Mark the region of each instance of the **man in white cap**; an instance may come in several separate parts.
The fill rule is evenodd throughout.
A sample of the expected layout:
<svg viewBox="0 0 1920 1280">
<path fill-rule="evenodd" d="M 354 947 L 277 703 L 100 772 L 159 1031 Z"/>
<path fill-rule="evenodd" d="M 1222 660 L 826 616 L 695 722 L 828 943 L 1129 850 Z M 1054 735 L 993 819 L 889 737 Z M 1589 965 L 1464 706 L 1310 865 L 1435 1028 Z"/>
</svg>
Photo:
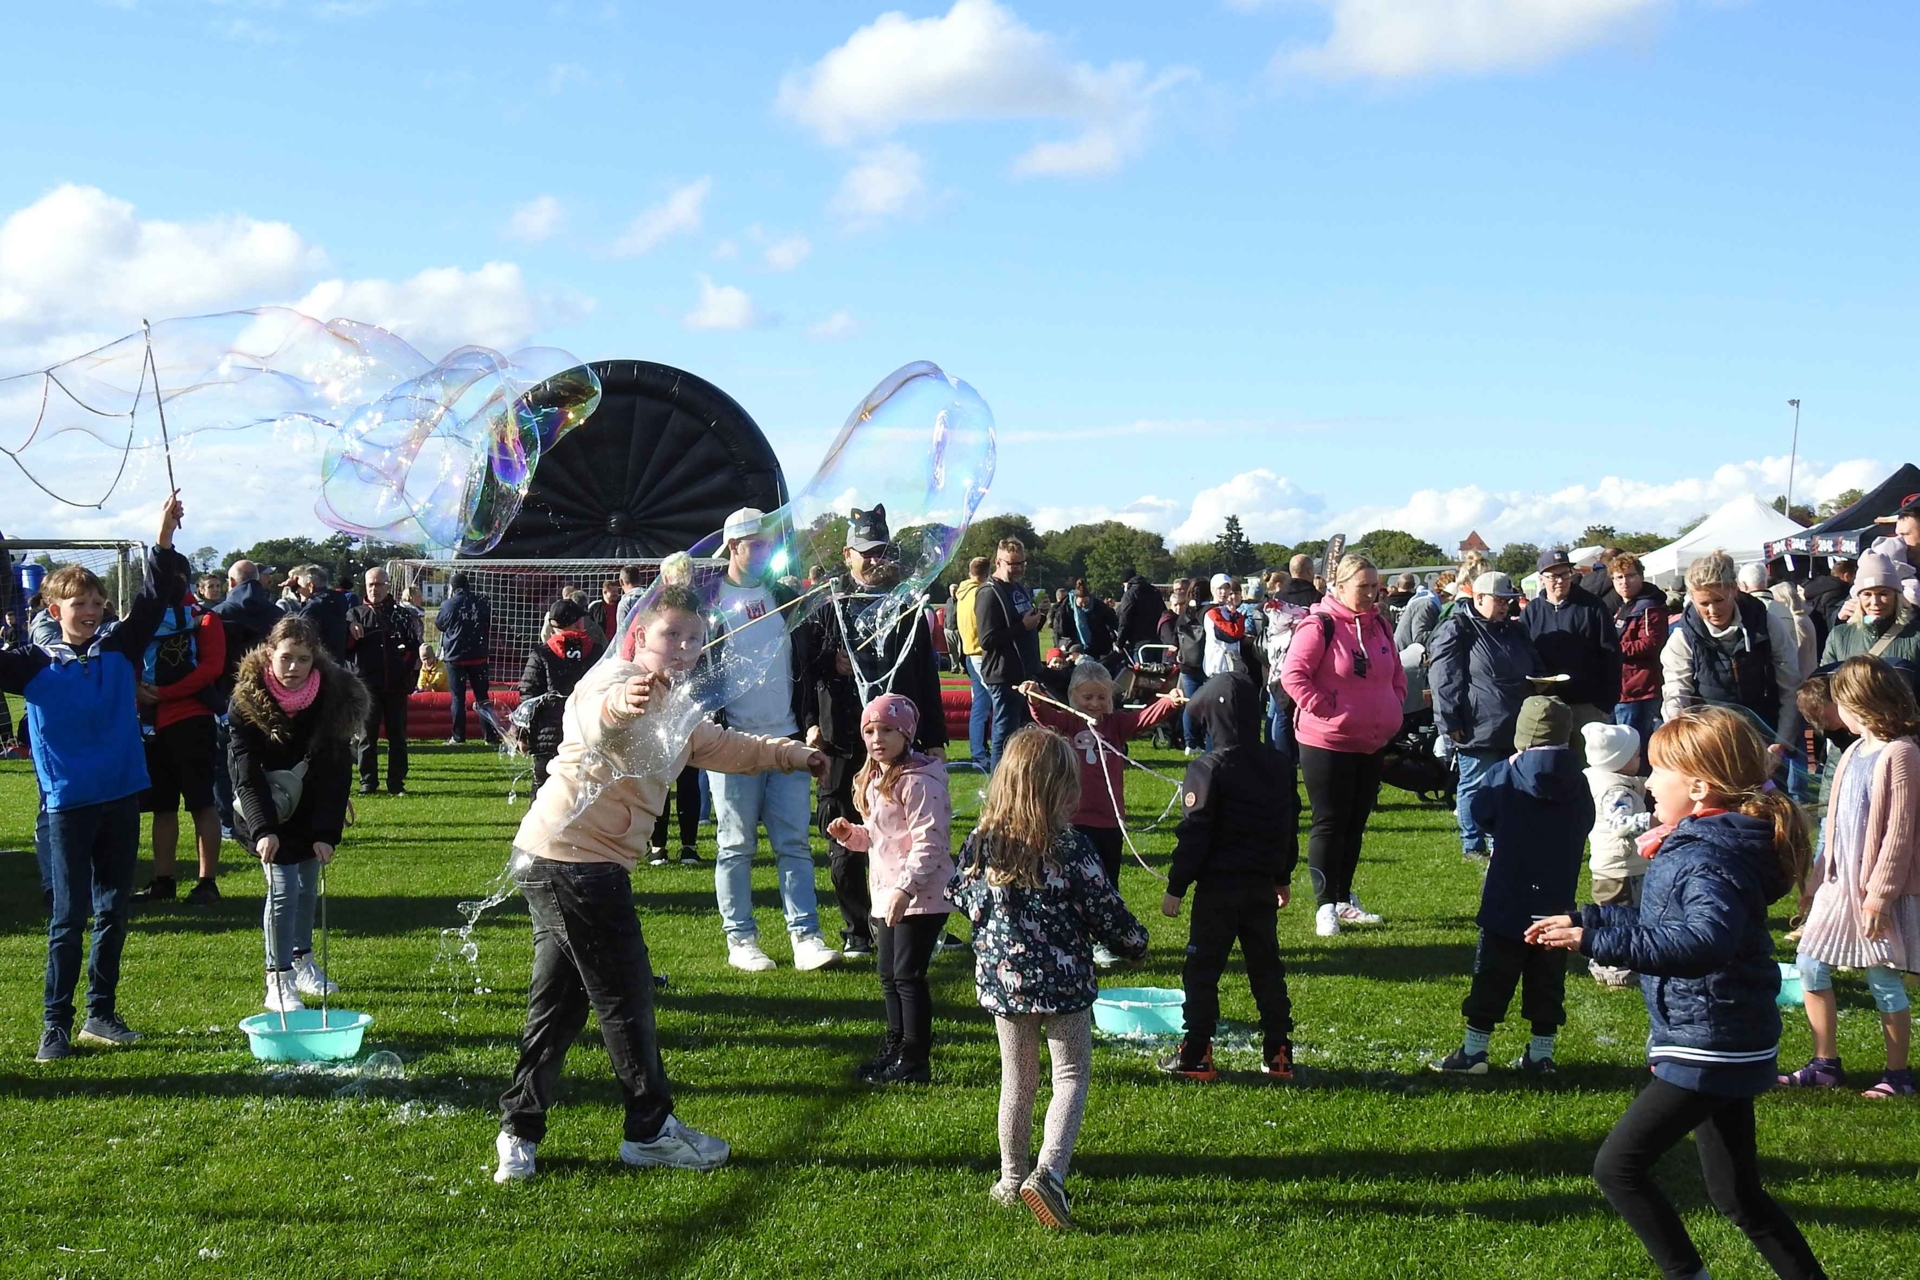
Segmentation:
<svg viewBox="0 0 1920 1280">
<path fill-rule="evenodd" d="M 807 773 L 726 774 L 709 772 L 708 779 L 717 826 L 716 895 L 732 967 L 751 972 L 772 970 L 777 962 L 761 948 L 751 902 L 751 870 L 761 826 L 776 857 L 777 877 L 796 968 L 810 971 L 839 964 L 843 957 L 820 938 L 814 867 L 810 850 L 811 779 Z M 716 598 L 714 667 L 724 684 L 725 702 L 717 715 L 724 727 L 767 737 L 799 737 L 805 660 L 797 636 L 793 592 L 775 582 L 768 569 L 779 544 L 779 532 L 757 508 L 741 508 L 728 516 L 723 530 L 728 568 Z"/>
</svg>

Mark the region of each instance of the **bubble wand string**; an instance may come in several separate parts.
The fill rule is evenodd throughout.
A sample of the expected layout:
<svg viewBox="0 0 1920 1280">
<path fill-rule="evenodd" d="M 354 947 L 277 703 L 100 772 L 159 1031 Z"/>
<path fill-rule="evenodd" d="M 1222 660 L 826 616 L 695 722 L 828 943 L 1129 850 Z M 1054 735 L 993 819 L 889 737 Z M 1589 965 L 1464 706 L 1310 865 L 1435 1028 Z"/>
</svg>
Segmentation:
<svg viewBox="0 0 1920 1280">
<path fill-rule="evenodd" d="M 1127 826 L 1124 809 L 1115 790 L 1111 774 L 1103 767 L 1100 772 L 1109 794 L 1123 839 L 1135 859 L 1144 870 L 1163 883 L 1169 883 L 1169 878 L 1159 872 L 1148 863 L 1137 847 Z M 1114 756 L 1124 763 L 1134 763 L 1126 754 L 1107 743 L 1097 728 L 1098 719 L 1078 709 L 1059 702 L 1043 694 L 1029 691 L 1027 697 L 1064 710 L 1086 722 L 1089 727 L 1089 734 L 1100 751 Z"/>
<path fill-rule="evenodd" d="M 829 588 L 832 583 L 824 583 L 809 590 L 783 605 L 731 629 L 709 641 L 700 651 L 702 653 L 724 642 L 728 637 L 736 635 L 755 624 L 768 620 Z"/>
<path fill-rule="evenodd" d="M 143 318 L 142 327 L 145 344 L 145 362 L 147 370 L 152 373 L 156 409 L 162 437 L 163 451 L 170 492 L 177 492 L 171 460 L 170 443 L 164 410 L 164 399 L 159 382 L 156 362 L 153 354 L 151 338 L 151 324 Z"/>
</svg>

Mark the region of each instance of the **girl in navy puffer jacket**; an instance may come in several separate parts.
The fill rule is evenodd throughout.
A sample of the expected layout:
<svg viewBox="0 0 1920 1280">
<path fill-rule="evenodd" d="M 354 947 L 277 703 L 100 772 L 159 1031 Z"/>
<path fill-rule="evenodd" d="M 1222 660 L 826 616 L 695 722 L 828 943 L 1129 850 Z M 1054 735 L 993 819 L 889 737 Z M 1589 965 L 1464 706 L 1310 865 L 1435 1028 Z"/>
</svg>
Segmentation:
<svg viewBox="0 0 1920 1280">
<path fill-rule="evenodd" d="M 1579 918 L 1555 916 L 1531 926 L 1526 941 L 1580 951 L 1600 963 L 1639 972 L 1650 1018 L 1649 1057 L 1653 1077 L 1603 1144 L 1595 1165 L 1596 1180 L 1669 1278 L 1704 1276 L 1704 1265 L 1676 1211 L 1652 1180 L 1651 1168 L 1663 1153 L 1693 1131 L 1710 1198 L 1737 1224 L 1781 1277 L 1825 1276 L 1801 1233 L 1759 1183 L 1753 1099 L 1773 1085 L 1780 1023 L 1775 997 L 1780 983 L 1766 920 L 1766 909 L 1795 883 L 1809 851 L 1805 819 L 1783 793 L 1768 788 L 1773 761 L 1760 737 L 1742 718 L 1724 708 L 1694 708 L 1661 727 L 1651 738 L 1649 791 L 1660 824 L 1642 846 L 1655 853 L 1638 904 L 1587 906 Z"/>
</svg>

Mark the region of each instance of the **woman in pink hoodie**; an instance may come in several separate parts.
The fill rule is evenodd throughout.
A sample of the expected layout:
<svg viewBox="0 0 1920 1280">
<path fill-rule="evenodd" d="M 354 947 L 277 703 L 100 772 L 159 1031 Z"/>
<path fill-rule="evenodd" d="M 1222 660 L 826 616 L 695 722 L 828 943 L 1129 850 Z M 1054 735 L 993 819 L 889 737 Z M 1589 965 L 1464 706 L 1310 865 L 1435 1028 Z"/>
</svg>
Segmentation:
<svg viewBox="0 0 1920 1280">
<path fill-rule="evenodd" d="M 1316 933 L 1323 937 L 1338 934 L 1341 923 L 1378 924 L 1381 917 L 1362 908 L 1351 891 L 1366 826 L 1381 784 L 1384 748 L 1401 728 L 1406 681 L 1389 622 L 1375 607 L 1381 594 L 1378 570 L 1366 557 L 1350 553 L 1337 564 L 1326 596 L 1296 628 L 1282 671 L 1281 686 L 1296 706 L 1295 731 L 1312 812 L 1309 863 L 1317 897 Z"/>
<path fill-rule="evenodd" d="M 886 1007 L 888 1031 L 879 1056 L 857 1070 L 860 1078 L 872 1083 L 928 1082 L 932 1024 L 928 965 L 952 907 L 943 894 L 954 870 L 950 842 L 951 806 L 944 761 L 911 750 L 919 716 L 916 705 L 903 695 L 885 694 L 866 705 L 860 727 L 868 758 L 854 781 L 854 803 L 867 822 L 858 826 L 840 817 L 829 824 L 827 834 L 852 851 L 867 854 L 878 972 Z"/>
</svg>

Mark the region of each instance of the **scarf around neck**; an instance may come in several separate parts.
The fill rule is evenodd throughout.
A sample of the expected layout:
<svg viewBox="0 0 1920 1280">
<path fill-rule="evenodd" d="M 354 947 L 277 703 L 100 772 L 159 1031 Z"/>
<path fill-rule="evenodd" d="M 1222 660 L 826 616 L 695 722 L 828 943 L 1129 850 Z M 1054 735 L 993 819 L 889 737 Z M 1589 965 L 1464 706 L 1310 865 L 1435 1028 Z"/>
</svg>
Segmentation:
<svg viewBox="0 0 1920 1280">
<path fill-rule="evenodd" d="M 286 715 L 293 716 L 308 708 L 316 700 L 321 684 L 321 672 L 318 665 L 311 670 L 305 682 L 298 689 L 290 689 L 277 678 L 269 665 L 263 664 L 262 669 L 265 685 L 276 703 Z"/>
</svg>

